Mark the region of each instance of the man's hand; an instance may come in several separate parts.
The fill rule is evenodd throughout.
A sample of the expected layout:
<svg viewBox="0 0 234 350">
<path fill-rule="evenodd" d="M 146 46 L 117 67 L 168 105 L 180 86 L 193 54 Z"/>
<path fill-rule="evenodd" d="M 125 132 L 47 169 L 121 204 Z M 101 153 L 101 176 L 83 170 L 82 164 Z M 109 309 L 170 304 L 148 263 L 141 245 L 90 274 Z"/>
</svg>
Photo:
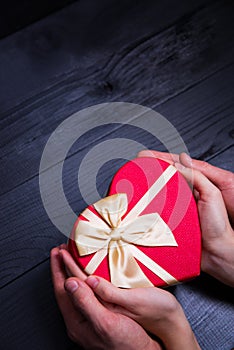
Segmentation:
<svg viewBox="0 0 234 350">
<path fill-rule="evenodd" d="M 192 159 L 184 153 L 178 155 L 154 151 L 143 151 L 138 154 L 144 157 L 149 156 L 159 158 L 168 162 L 176 166 L 181 173 L 194 187 L 195 198 L 196 196 L 202 235 L 202 270 L 208 273 L 228 285 L 234 286 L 234 234 L 232 226 L 234 219 L 234 174 L 228 171 L 217 168 L 205 162 Z"/>
<path fill-rule="evenodd" d="M 69 337 L 75 342 L 80 345 L 85 349 L 116 350 L 161 350 L 161 346 L 156 341 L 152 340 L 146 332 L 140 325 L 130 318 L 124 315 L 111 311 L 106 305 L 104 306 L 95 295 L 92 289 L 84 281 L 87 277 L 76 265 L 72 258 L 66 250 L 62 249 L 62 255 L 59 248 L 54 248 L 51 252 L 51 269 L 56 299 L 64 319 Z M 67 278 L 67 272 L 78 277 Z M 64 259 L 66 263 L 66 270 L 64 264 Z M 60 248 L 66 248 L 65 245 Z"/>
</svg>

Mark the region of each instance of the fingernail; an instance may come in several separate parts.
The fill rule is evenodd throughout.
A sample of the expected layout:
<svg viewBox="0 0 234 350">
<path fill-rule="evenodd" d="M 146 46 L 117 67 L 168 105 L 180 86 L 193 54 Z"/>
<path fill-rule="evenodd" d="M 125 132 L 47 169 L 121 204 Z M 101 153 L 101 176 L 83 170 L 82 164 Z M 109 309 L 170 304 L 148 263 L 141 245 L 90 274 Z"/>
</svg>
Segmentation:
<svg viewBox="0 0 234 350">
<path fill-rule="evenodd" d="M 176 162 L 174 165 L 177 169 L 177 170 L 181 171 L 185 170 L 185 167 L 181 164 Z"/>
<path fill-rule="evenodd" d="M 58 256 L 59 254 L 59 250 L 58 252 L 57 248 L 53 248 L 51 251 L 51 254 L 54 256 Z"/>
<path fill-rule="evenodd" d="M 89 276 L 86 280 L 85 282 L 92 288 L 96 288 L 99 283 L 99 279 L 93 276 Z"/>
<path fill-rule="evenodd" d="M 192 166 L 192 159 L 187 153 L 183 153 L 181 155 L 182 157 L 182 161 L 186 167 L 187 167 L 191 168 Z"/>
<path fill-rule="evenodd" d="M 68 292 L 72 294 L 73 293 L 77 290 L 78 286 L 78 283 L 74 280 L 69 280 L 65 282 L 65 288 Z"/>
</svg>

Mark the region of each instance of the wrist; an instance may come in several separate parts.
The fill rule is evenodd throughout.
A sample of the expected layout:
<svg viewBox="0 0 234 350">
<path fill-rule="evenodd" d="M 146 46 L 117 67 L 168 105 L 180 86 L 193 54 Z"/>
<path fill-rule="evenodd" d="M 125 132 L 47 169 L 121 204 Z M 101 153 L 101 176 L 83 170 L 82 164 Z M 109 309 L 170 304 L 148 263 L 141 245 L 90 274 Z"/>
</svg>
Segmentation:
<svg viewBox="0 0 234 350">
<path fill-rule="evenodd" d="M 230 231 L 219 240 L 215 240 L 207 247 L 203 247 L 202 256 L 202 262 L 201 267 L 203 271 L 209 274 L 220 281 L 234 288 L 234 236 L 233 231 Z"/>
<path fill-rule="evenodd" d="M 200 348 L 197 342 L 189 323 L 180 305 L 179 305 L 177 310 L 176 310 L 161 324 L 160 329 L 160 338 L 164 345 L 167 350 L 188 350 L 186 349 L 195 350 L 199 350 Z M 159 330 L 157 326 L 157 334 Z"/>
<path fill-rule="evenodd" d="M 168 344 L 165 342 L 166 349 L 169 350 L 188 350 L 186 349 L 195 350 L 201 350 L 199 345 L 188 321 L 184 316 L 184 319 L 182 319 L 178 320 L 176 325 L 174 324 L 172 332 L 172 336 L 169 343 Z"/>
</svg>

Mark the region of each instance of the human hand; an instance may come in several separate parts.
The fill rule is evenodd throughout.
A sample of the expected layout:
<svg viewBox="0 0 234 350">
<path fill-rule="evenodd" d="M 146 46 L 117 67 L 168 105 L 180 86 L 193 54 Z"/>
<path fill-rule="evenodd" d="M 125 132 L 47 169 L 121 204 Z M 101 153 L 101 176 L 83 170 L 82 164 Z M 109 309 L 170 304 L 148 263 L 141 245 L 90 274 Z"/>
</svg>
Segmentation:
<svg viewBox="0 0 234 350">
<path fill-rule="evenodd" d="M 77 266 L 70 255 L 66 250 L 66 246 L 62 245 L 62 250 L 57 247 L 51 250 L 51 266 L 52 278 L 57 302 L 63 316 L 67 330 L 68 336 L 76 343 L 82 346 L 84 349 L 117 350 L 121 349 L 126 350 L 162 350 L 161 346 L 149 336 L 143 328 L 132 319 L 124 315 L 114 312 L 110 310 L 100 302 L 88 284 L 84 282 L 87 277 Z M 67 270 L 69 274 L 78 277 L 67 278 Z M 65 260 L 66 264 L 66 271 L 63 261 Z"/>
<path fill-rule="evenodd" d="M 109 309 L 118 314 L 124 315 L 138 322 L 142 327 L 162 340 L 163 344 L 167 350 L 199 350 L 200 348 L 197 342 L 189 324 L 179 303 L 172 294 L 159 288 L 153 287 L 144 288 L 122 289 L 116 287 L 112 284 L 101 277 L 93 276 L 89 276 L 85 282 L 89 285 L 104 304 L 107 302 Z"/>
<path fill-rule="evenodd" d="M 202 161 L 192 159 L 184 153 L 180 155 L 154 151 L 141 151 L 138 156 L 145 157 L 156 157 L 166 161 L 176 166 L 181 173 L 194 187 L 194 193 L 197 200 L 197 204 L 202 234 L 202 259 L 201 266 L 202 270 L 208 273 L 222 282 L 226 284 L 234 287 L 234 234 L 232 226 L 234 222 L 234 174 L 228 171 L 216 167 Z"/>
<path fill-rule="evenodd" d="M 80 269 L 71 256 L 66 250 L 62 249 L 60 253 L 66 268 L 70 275 L 77 276 L 83 280 L 93 290 L 99 301 L 111 312 L 134 320 L 147 330 L 162 340 L 167 350 L 184 349 L 199 349 L 190 327 L 181 307 L 173 295 L 166 291 L 156 288 L 140 288 L 127 290 L 117 288 L 109 282 L 99 277 L 91 276 L 87 277 Z M 126 323 L 126 327 L 130 328 L 125 330 L 127 334 L 133 329 Z M 153 346 L 157 348 L 155 342 Z"/>
</svg>

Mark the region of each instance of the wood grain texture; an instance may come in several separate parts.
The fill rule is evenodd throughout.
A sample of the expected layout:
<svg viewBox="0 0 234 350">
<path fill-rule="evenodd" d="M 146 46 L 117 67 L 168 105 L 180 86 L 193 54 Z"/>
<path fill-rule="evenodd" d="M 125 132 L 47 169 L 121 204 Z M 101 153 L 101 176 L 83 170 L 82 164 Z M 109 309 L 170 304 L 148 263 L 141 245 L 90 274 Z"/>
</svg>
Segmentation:
<svg viewBox="0 0 234 350">
<path fill-rule="evenodd" d="M 157 1 L 110 1 L 104 0 L 98 3 L 93 0 L 80 1 L 5 39 L 0 41 L 0 203 L 1 228 L 0 247 L 1 322 L 0 333 L 1 344 L 6 350 L 37 349 L 72 349 L 73 345 L 68 341 L 65 329 L 55 303 L 50 279 L 48 258 L 50 248 L 67 240 L 49 219 L 41 201 L 38 176 L 41 155 L 49 137 L 56 127 L 70 115 L 86 107 L 105 102 L 123 101 L 145 105 L 161 113 L 177 129 L 192 156 L 209 161 L 213 164 L 234 171 L 234 145 L 234 87 L 233 83 L 234 69 L 234 39 L 233 35 L 234 1 L 180 1 L 180 6 L 173 0 Z M 77 175 L 80 164 L 89 151 L 102 142 L 118 138 L 123 138 L 139 142 L 148 148 L 165 150 L 165 146 L 159 140 L 140 128 L 119 124 L 113 119 L 114 123 L 93 129 L 93 120 L 77 120 L 78 125 L 89 124 L 90 130 L 73 144 L 69 151 L 63 169 L 63 182 L 66 198 L 73 211 L 78 214 L 86 206 L 77 184 Z M 214 343 L 210 348 L 200 325 L 196 323 L 203 298 L 218 298 L 229 331 L 233 311 L 227 289 L 199 279 L 194 283 L 177 288 L 177 296 L 183 300 L 186 311 L 206 350 L 214 350 Z M 92 162 L 99 168 L 97 176 L 97 190 L 103 196 L 114 173 L 125 160 L 114 159 L 103 164 L 103 159 L 110 154 L 108 149 L 106 154 L 98 154 Z M 230 345 L 234 341 L 227 331 L 223 336 L 223 343 L 218 350 L 230 350 Z M 52 202 L 57 200 L 56 184 L 52 184 L 47 192 Z M 88 175 L 83 182 L 83 191 L 93 193 Z M 198 305 L 194 313 L 190 302 L 192 293 L 198 297 Z M 57 215 L 68 215 L 61 204 Z M 87 164 L 87 174 L 93 170 L 92 164 Z M 61 133 L 61 148 L 66 137 Z M 141 116 L 135 115 L 135 121 L 141 120 Z M 175 137 L 169 132 L 168 140 Z"/>
<path fill-rule="evenodd" d="M 103 102 L 118 101 L 125 101 L 137 103 L 155 108 L 164 101 L 195 85 L 199 82 L 232 62 L 234 45 L 230 29 L 233 22 L 232 2 L 227 2 L 226 7 L 219 3 L 202 9 L 171 26 L 162 32 L 143 37 L 136 37 L 135 42 L 124 46 L 117 52 L 115 48 L 107 54 L 98 48 L 92 52 L 91 57 L 78 56 L 80 65 L 71 72 L 64 71 L 64 76 L 58 76 L 56 85 L 50 84 L 47 80 L 47 88 L 31 98 L 28 90 L 24 91 L 24 86 L 30 90 L 35 91 L 31 85 L 27 86 L 27 82 L 32 80 L 38 83 L 39 75 L 43 75 L 43 68 L 39 66 L 35 67 L 38 75 L 29 71 L 31 78 L 25 79 L 22 89 L 16 86 L 13 90 L 10 83 L 3 79 L 2 86 L 10 87 L 12 93 L 22 91 L 28 99 L 19 105 L 20 98 L 17 94 L 17 108 L 9 109 L 7 113 L 2 113 L 0 124 L 0 156 L 3 175 L 0 192 L 4 193 L 33 177 L 37 175 L 41 155 L 48 137 L 58 124 L 71 114 L 87 106 Z M 13 82 L 18 82 L 22 86 L 23 78 L 17 79 L 17 75 Z M 2 92 L 3 101 L 7 101 L 9 97 Z M 26 69 L 39 60 L 34 58 Z M 54 61 L 54 66 L 59 67 L 59 58 Z M 20 72 L 20 62 L 16 61 L 16 66 Z M 116 38 L 106 45 L 114 45 Z M 14 95 L 10 101 L 14 105 Z M 13 175 L 5 177 L 5 172 Z M 29 57 L 33 56 L 33 52 L 29 52 Z M 54 69 L 48 65 L 49 71 Z M 122 40 L 123 33 L 118 39 Z M 28 47 L 32 48 L 29 40 Z M 4 102 L 0 105 L 3 110 Z"/>
<path fill-rule="evenodd" d="M 197 0 L 189 3 L 185 0 L 180 0 L 180 7 L 172 0 L 156 2 L 152 0 L 141 1 L 125 0 L 120 1 L 114 0 L 101 0 L 97 4 L 96 0 L 87 0 L 78 2 L 49 17 L 44 19 L 5 39 L 0 41 L 0 74 L 1 84 L 0 111 L 10 113 L 21 106 L 38 99 L 42 96 L 48 95 L 50 100 L 49 92 L 56 90 L 57 85 L 62 86 L 64 80 L 70 83 L 70 88 L 75 85 L 83 86 L 81 78 L 86 80 L 86 85 L 92 86 L 95 80 L 89 81 L 89 76 L 98 72 L 103 79 L 97 80 L 93 88 L 98 84 L 100 92 L 105 94 L 106 89 L 102 86 L 106 83 L 105 77 L 107 70 L 113 68 L 118 60 L 122 59 L 123 55 L 130 51 L 148 38 L 170 26 L 182 17 L 184 23 L 189 22 L 193 12 L 199 8 L 206 6 L 208 0 Z M 105 67 L 110 61 L 110 67 Z"/>
<path fill-rule="evenodd" d="M 68 349 L 66 350 L 79 349 L 70 342 L 66 334 L 66 329 L 56 303 L 50 278 L 50 272 L 49 261 L 47 260 L 29 272 L 0 291 L 1 305 L 1 325 L 0 330 L 1 348 L 7 350 L 19 350 L 24 349 L 47 350 Z"/>
<path fill-rule="evenodd" d="M 232 145 L 224 151 L 216 155 L 210 157 L 209 161 L 212 165 L 220 167 L 227 170 L 231 170 L 233 173 L 234 165 L 234 146 Z"/>
<path fill-rule="evenodd" d="M 228 13 L 230 10 L 228 1 L 226 6 L 212 5 L 210 9 L 205 8 L 190 16 L 185 21 L 186 25 L 180 21 L 170 28 L 156 35 L 152 39 L 144 41 L 116 64 L 110 74 L 133 81 L 133 71 L 147 75 L 144 81 L 139 77 L 135 79 L 135 83 L 129 91 L 125 83 L 116 90 L 107 91 L 97 83 L 93 84 L 94 76 L 100 76 L 100 70 L 79 80 L 75 73 L 49 91 L 45 91 L 30 102 L 26 101 L 17 112 L 11 112 L 1 119 L 1 129 L 0 133 L 1 153 L 0 203 L 2 219 L 1 252 L 1 284 L 3 285 L 26 271 L 46 258 L 51 247 L 63 240 L 63 236 L 52 224 L 48 218 L 42 204 L 39 191 L 38 174 L 40 160 L 43 149 L 49 136 L 59 123 L 72 113 L 90 104 L 112 101 L 127 101 L 141 103 L 154 108 L 168 119 L 176 128 L 184 140 L 191 154 L 198 158 L 207 159 L 229 148 L 233 143 L 233 80 L 234 68 L 232 64 L 226 65 L 232 56 L 231 43 L 224 35 L 224 42 L 217 26 L 210 29 L 214 38 L 212 42 L 213 47 L 217 52 L 220 45 L 226 45 L 230 56 L 216 57 L 207 62 L 206 53 L 203 57 L 197 43 L 202 32 L 204 42 L 210 47 L 210 33 L 206 39 L 200 28 L 211 20 L 210 13 Z M 104 126 L 73 146 L 65 163 L 64 178 L 65 193 L 74 212 L 78 213 L 86 206 L 77 189 L 77 176 L 78 166 L 87 151 L 101 140 L 117 137 L 129 137 L 128 131 L 113 125 L 108 131 Z M 175 63 L 166 60 L 163 65 L 159 58 L 155 68 L 143 64 L 149 55 L 144 57 L 139 54 L 146 49 L 154 55 L 158 45 L 164 45 L 166 52 L 165 56 L 169 54 L 168 46 L 170 42 L 179 45 L 174 49 L 181 58 Z M 133 130 L 130 139 L 140 140 L 147 148 L 163 149 L 163 145 L 156 139 L 151 138 L 140 130 Z M 190 24 L 192 30 L 185 40 L 179 41 L 183 31 L 177 30 L 179 38 L 175 35 L 175 28 L 187 28 Z M 116 168 L 105 169 L 104 178 L 108 184 Z M 175 78 L 177 64 L 185 72 L 181 81 L 179 73 Z M 228 21 L 229 15 L 223 28 L 223 33 L 227 33 L 230 25 Z M 56 189 L 51 186 L 50 191 L 51 198 L 56 198 Z M 196 56 L 201 55 L 202 65 L 197 66 Z M 187 56 L 180 52 L 180 47 L 191 54 Z M 132 71 L 127 68 L 130 62 L 134 62 Z M 84 187 L 89 191 L 88 179 Z M 104 194 L 105 186 L 99 190 Z M 15 245 L 11 244 L 13 234 Z M 144 89 L 142 84 L 148 84 Z M 211 74 L 211 70 L 218 71 Z M 188 43 L 183 46 L 181 42 Z"/>
</svg>

